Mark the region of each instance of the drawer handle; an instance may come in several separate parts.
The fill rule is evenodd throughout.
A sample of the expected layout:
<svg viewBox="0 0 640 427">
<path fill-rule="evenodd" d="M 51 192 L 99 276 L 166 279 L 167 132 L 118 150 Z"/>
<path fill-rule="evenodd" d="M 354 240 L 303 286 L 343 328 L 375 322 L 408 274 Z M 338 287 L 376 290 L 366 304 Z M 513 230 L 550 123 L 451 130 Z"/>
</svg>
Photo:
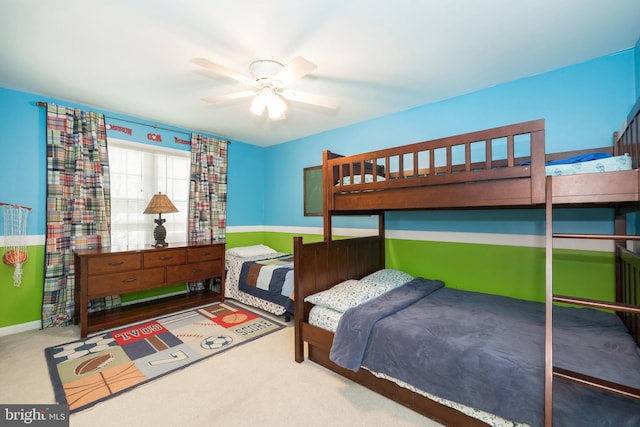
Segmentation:
<svg viewBox="0 0 640 427">
<path fill-rule="evenodd" d="M 138 279 L 134 278 L 129 278 L 121 281 L 123 282 L 121 283 L 131 283 L 136 281 Z"/>
<path fill-rule="evenodd" d="M 199 268 L 196 268 L 192 269 L 193 274 L 194 273 L 197 273 L 202 271 L 203 270 Z"/>
<path fill-rule="evenodd" d="M 163 256 L 165 257 L 160 257 L 160 260 L 165 261 L 165 260 L 169 260 L 173 258 L 173 256 Z"/>
<path fill-rule="evenodd" d="M 118 266 L 124 264 L 124 261 L 114 261 L 112 262 L 111 262 L 107 265 L 114 266 Z"/>
</svg>

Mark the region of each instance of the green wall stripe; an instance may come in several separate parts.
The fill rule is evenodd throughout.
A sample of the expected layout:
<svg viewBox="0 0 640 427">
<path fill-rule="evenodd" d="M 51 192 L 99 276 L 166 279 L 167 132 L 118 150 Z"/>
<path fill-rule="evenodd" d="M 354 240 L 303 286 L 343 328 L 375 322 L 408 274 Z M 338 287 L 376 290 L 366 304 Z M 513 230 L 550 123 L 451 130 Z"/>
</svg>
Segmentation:
<svg viewBox="0 0 640 427">
<path fill-rule="evenodd" d="M 434 242 L 408 240 L 386 239 L 387 266 L 409 272 L 411 275 L 443 280 L 450 287 L 508 296 L 527 300 L 544 301 L 545 289 L 545 252 L 543 248 L 511 247 L 505 246 Z M 614 254 L 607 252 L 581 251 L 556 249 L 553 253 L 553 280 L 555 293 L 612 301 L 614 297 L 615 269 L 615 261 Z"/>
<path fill-rule="evenodd" d="M 26 246 L 28 260 L 22 265 L 23 271 L 21 285 L 17 288 L 13 283 L 13 276 L 14 268 L 0 262 L 0 327 L 4 327 L 36 321 L 40 321 L 41 315 L 44 255 L 44 246 Z"/>
</svg>

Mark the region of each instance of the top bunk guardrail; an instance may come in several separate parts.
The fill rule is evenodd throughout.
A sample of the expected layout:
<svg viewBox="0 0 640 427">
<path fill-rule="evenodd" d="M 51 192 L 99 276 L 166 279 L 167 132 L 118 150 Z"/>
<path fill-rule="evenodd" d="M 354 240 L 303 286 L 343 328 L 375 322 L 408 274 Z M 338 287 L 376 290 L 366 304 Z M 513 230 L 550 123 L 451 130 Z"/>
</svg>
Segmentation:
<svg viewBox="0 0 640 427">
<path fill-rule="evenodd" d="M 341 156 L 325 150 L 323 164 L 326 209 L 330 211 L 345 211 L 484 206 L 541 204 L 544 200 L 544 166 L 545 160 L 544 119 L 532 121 L 422 142 L 350 156 Z M 502 183 L 476 188 L 459 184 L 475 184 L 489 182 Z"/>
</svg>

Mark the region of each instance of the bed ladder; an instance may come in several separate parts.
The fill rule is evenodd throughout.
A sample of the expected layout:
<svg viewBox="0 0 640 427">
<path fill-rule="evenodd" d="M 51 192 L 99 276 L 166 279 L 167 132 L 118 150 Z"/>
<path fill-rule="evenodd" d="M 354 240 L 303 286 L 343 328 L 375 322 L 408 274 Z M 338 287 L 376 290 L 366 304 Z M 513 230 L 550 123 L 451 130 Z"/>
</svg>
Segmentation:
<svg viewBox="0 0 640 427">
<path fill-rule="evenodd" d="M 546 220 L 545 257 L 546 268 L 545 317 L 545 427 L 552 427 L 552 390 L 553 378 L 559 378 L 593 388 L 640 401 L 640 389 L 604 380 L 553 366 L 553 325 L 552 321 L 553 303 L 557 302 L 620 312 L 631 313 L 640 315 L 640 306 L 621 303 L 614 303 L 590 299 L 559 295 L 554 294 L 552 279 L 553 239 L 558 238 L 587 239 L 614 240 L 622 241 L 633 240 L 640 240 L 640 236 L 619 235 L 567 234 L 553 233 L 552 218 L 553 199 L 552 194 L 552 176 L 547 176 L 546 181 L 545 196 Z"/>
</svg>

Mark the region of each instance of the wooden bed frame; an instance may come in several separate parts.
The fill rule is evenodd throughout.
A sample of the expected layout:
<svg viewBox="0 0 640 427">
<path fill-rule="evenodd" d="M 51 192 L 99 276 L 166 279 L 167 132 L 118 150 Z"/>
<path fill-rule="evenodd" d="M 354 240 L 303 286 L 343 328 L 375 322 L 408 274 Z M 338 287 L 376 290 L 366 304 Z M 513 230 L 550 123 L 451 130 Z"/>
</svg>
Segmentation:
<svg viewBox="0 0 640 427">
<path fill-rule="evenodd" d="M 640 257 L 626 248 L 626 213 L 639 208 L 640 194 L 639 162 L 640 150 L 638 116 L 640 100 L 633 109 L 624 132 L 615 135 L 613 147 L 567 153 L 544 154 L 544 120 L 539 120 L 347 157 L 324 151 L 323 158 L 324 241 L 304 244 L 301 237 L 294 237 L 295 317 L 295 361 L 301 363 L 305 358 L 305 345 L 310 360 L 365 386 L 417 412 L 446 425 L 461 426 L 487 425 L 481 421 L 401 387 L 391 381 L 379 378 L 363 368 L 354 373 L 331 362 L 329 356 L 334 334 L 308 323 L 308 316 L 312 305 L 303 301 L 306 296 L 329 288 L 345 279 L 358 278 L 385 267 L 384 232 L 384 211 L 410 209 L 449 209 L 547 206 L 548 215 L 554 205 L 565 206 L 597 205 L 615 207 L 615 236 L 605 237 L 616 241 L 616 302 L 607 306 L 596 302 L 594 306 L 615 309 L 626 307 L 620 316 L 640 346 Z M 633 170 L 580 175 L 570 175 L 546 179 L 545 161 L 593 151 L 606 151 L 614 155 L 628 153 L 632 158 Z M 332 216 L 337 215 L 358 215 L 377 214 L 379 221 L 378 236 L 334 240 L 332 236 Z M 507 142 L 507 160 L 496 162 L 453 164 L 452 153 L 459 145 L 470 159 L 471 143 L 504 138 Z M 430 158 L 429 164 L 434 165 L 435 150 L 445 150 L 447 162 L 444 166 L 427 170 L 418 170 L 418 153 L 425 151 Z M 557 237 L 595 237 L 586 235 L 552 235 L 550 225 L 547 220 L 547 295 L 550 285 L 552 238 Z M 515 156 L 514 141 L 522 134 L 528 135 L 531 153 L 529 158 Z M 545 414 L 547 425 L 551 422 L 551 377 L 562 373 L 548 368 Z M 628 388 L 617 393 L 640 400 L 640 390 Z M 360 175 L 362 184 L 334 185 L 353 179 L 352 175 Z M 385 176 L 383 180 L 365 183 L 365 174 Z M 491 144 L 485 143 L 486 158 L 491 159 Z M 594 378 L 573 378 L 588 385 Z M 395 173 L 389 171 L 393 161 L 400 164 Z M 517 166 L 525 161 L 530 161 L 530 166 Z"/>
</svg>

